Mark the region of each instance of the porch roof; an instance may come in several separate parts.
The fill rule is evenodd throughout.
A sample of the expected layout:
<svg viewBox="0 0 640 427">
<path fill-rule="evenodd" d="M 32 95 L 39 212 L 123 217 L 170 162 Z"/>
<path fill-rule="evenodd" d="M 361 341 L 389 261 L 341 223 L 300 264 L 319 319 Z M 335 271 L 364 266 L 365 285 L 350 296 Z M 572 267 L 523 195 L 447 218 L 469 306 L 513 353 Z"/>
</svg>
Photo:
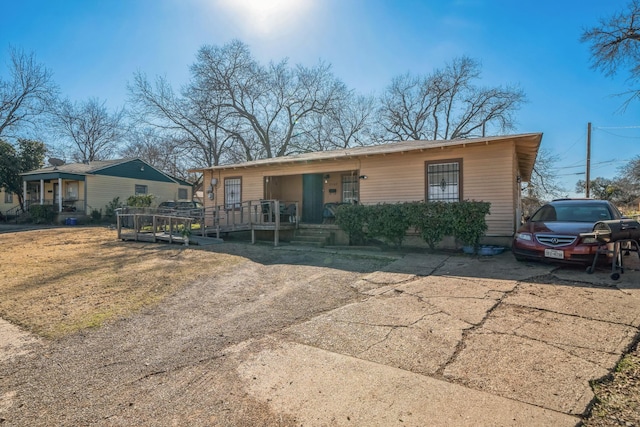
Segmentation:
<svg viewBox="0 0 640 427">
<path fill-rule="evenodd" d="M 104 168 L 110 166 L 123 162 L 123 160 L 108 160 L 106 161 L 94 161 L 90 163 L 72 163 L 55 166 L 50 166 L 27 172 L 21 174 L 24 180 L 29 180 L 40 179 L 40 177 L 35 178 L 35 176 L 55 174 L 55 178 L 58 178 L 58 175 L 67 174 L 77 176 L 83 176 Z M 52 178 L 44 178 L 48 180 Z"/>
<path fill-rule="evenodd" d="M 430 141 L 426 140 L 416 140 L 386 143 L 378 145 L 357 147 L 346 149 L 312 152 L 258 160 L 235 164 L 214 166 L 209 168 L 193 169 L 189 172 L 203 172 L 207 170 L 222 170 L 275 165 L 303 163 L 343 158 L 353 158 L 396 153 L 404 153 L 416 151 L 423 151 L 431 149 L 453 147 L 463 147 L 482 144 L 487 145 L 495 143 L 511 142 L 515 143 L 518 166 L 520 170 L 520 174 L 523 181 L 529 181 L 533 169 L 543 133 L 528 133 L 523 134 L 464 139 Z"/>
<path fill-rule="evenodd" d="M 23 175 L 23 180 L 28 182 L 33 181 L 47 180 L 58 179 L 67 179 L 77 181 L 85 181 L 85 175 L 76 174 L 70 173 L 66 173 L 57 171 L 53 172 L 31 173 L 27 175 Z"/>
</svg>

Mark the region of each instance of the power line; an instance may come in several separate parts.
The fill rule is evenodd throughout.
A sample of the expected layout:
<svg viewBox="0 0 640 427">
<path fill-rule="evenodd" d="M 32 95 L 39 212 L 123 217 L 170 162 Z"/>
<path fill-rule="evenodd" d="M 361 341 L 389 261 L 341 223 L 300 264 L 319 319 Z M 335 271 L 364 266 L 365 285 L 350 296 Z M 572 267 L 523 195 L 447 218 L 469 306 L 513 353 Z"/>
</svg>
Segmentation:
<svg viewBox="0 0 640 427">
<path fill-rule="evenodd" d="M 562 153 L 558 154 L 558 156 L 562 156 L 571 150 L 578 143 L 583 141 L 585 137 L 585 133 L 583 133 L 580 137 L 576 138 L 574 142 L 564 151 Z"/>
<path fill-rule="evenodd" d="M 594 163 L 590 164 L 593 166 L 598 165 L 604 165 L 618 163 L 624 162 L 624 160 L 616 159 L 610 159 L 610 160 L 599 162 Z M 555 169 L 566 169 L 579 168 L 583 168 L 587 165 L 583 164 L 577 164 L 579 165 L 569 166 L 560 166 Z"/>
<path fill-rule="evenodd" d="M 605 131 L 603 132 L 609 135 L 621 138 L 632 139 L 640 139 L 640 137 L 635 136 L 631 136 L 616 134 L 611 132 Z"/>
<path fill-rule="evenodd" d="M 594 129 L 640 129 L 640 125 L 632 125 L 630 126 L 618 126 L 600 127 L 594 127 Z"/>
</svg>

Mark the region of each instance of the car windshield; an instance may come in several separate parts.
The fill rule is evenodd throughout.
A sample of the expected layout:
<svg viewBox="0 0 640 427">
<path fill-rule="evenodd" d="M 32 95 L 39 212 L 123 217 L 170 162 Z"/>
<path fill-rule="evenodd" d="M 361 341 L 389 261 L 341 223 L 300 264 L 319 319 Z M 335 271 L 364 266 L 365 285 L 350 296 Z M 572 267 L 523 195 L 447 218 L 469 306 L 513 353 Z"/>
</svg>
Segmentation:
<svg viewBox="0 0 640 427">
<path fill-rule="evenodd" d="M 572 204 L 570 205 L 546 205 L 539 210 L 532 216 L 531 221 L 536 222 L 551 222 L 555 221 L 562 222 L 594 222 L 613 219 L 611 213 L 607 207 L 603 205 L 583 204 Z"/>
</svg>

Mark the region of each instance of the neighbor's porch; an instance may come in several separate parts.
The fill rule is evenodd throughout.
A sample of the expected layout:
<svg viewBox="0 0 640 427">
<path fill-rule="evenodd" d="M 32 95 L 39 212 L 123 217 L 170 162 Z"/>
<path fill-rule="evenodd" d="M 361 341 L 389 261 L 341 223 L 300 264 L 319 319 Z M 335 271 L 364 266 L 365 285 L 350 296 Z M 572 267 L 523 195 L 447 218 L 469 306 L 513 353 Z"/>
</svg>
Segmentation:
<svg viewBox="0 0 640 427">
<path fill-rule="evenodd" d="M 25 202 L 25 208 L 28 212 L 30 206 L 35 205 L 49 205 L 53 206 L 55 212 L 69 212 L 86 213 L 88 208 L 86 202 L 87 189 L 84 175 L 49 173 L 47 174 L 23 176 L 23 195 Z"/>
</svg>

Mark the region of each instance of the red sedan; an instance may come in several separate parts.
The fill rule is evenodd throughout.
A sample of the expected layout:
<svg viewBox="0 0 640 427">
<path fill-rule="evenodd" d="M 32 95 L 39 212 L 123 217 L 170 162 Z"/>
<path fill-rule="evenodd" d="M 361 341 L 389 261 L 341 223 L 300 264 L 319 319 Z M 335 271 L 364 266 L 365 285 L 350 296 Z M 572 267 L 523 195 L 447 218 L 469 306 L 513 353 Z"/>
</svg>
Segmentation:
<svg viewBox="0 0 640 427">
<path fill-rule="evenodd" d="M 518 261 L 533 260 L 588 264 L 592 262 L 599 244 L 594 237 L 580 237 L 581 233 L 592 232 L 595 222 L 622 218 L 622 214 L 611 202 L 604 200 L 582 199 L 560 199 L 546 204 L 536 211 L 515 233 L 512 245 L 512 252 Z"/>
</svg>

